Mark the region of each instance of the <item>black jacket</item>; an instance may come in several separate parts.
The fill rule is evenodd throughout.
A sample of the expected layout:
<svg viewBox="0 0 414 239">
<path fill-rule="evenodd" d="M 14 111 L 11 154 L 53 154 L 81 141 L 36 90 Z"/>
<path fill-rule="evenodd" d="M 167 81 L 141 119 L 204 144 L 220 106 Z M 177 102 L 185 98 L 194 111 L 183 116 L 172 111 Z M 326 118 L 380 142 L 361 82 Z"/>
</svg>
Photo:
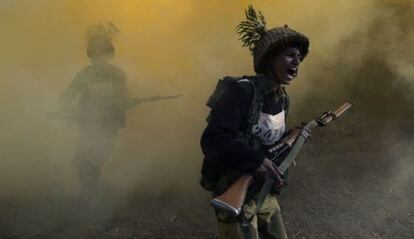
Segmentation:
<svg viewBox="0 0 414 239">
<path fill-rule="evenodd" d="M 253 173 L 262 163 L 265 157 L 260 151 L 254 149 L 245 143 L 241 142 L 237 137 L 238 133 L 243 130 L 249 115 L 248 114 L 253 95 L 253 86 L 248 81 L 235 84 L 226 94 L 222 96 L 214 107 L 211 112 L 211 119 L 201 138 L 201 146 L 206 159 L 218 164 L 226 168 L 235 169 L 242 172 Z M 266 87 L 269 88 L 264 96 L 263 105 L 261 112 L 273 115 L 279 113 L 283 110 L 288 110 L 284 100 L 280 100 L 284 95 L 286 100 L 287 98 L 282 88 L 278 92 L 273 91 L 271 87 Z"/>
</svg>

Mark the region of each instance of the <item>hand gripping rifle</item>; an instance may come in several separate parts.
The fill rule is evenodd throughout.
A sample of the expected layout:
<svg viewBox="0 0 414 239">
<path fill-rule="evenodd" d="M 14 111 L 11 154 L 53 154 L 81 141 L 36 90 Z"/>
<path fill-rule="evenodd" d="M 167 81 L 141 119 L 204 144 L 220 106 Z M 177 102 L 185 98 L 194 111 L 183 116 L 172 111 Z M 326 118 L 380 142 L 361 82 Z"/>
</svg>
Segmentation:
<svg viewBox="0 0 414 239">
<path fill-rule="evenodd" d="M 317 127 L 323 127 L 340 116 L 353 105 L 349 103 L 345 103 L 334 112 L 330 111 L 324 113 L 319 117 L 311 121 L 304 126 L 295 128 L 287 135 L 276 143 L 276 144 L 265 150 L 264 154 L 274 163 L 280 161 L 280 157 L 286 152 L 290 151 L 287 155 L 281 162 L 277 164 L 276 168 L 282 176 L 294 161 L 304 143 L 310 137 L 310 129 Z M 222 194 L 214 198 L 210 203 L 214 208 L 226 211 L 237 217 L 241 212 L 241 207 L 245 199 L 246 193 L 249 186 L 253 180 L 253 175 L 248 174 L 244 174 Z M 268 178 L 263 185 L 260 192 L 257 202 L 257 210 L 260 208 L 266 196 L 271 190 L 275 183 L 274 179 Z"/>
</svg>

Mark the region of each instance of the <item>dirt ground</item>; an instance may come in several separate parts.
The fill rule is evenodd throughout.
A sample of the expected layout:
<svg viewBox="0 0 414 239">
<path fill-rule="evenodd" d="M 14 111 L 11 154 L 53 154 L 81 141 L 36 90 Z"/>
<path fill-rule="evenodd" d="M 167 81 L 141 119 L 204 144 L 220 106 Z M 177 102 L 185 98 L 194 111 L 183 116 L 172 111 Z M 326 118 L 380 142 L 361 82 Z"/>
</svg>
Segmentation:
<svg viewBox="0 0 414 239">
<path fill-rule="evenodd" d="M 373 144 L 371 140 L 358 137 L 349 137 L 336 144 L 330 144 L 334 138 L 315 138 L 316 143 L 307 145 L 301 155 L 297 166 L 291 170 L 289 184 L 279 197 L 287 230 L 290 238 L 309 239 L 338 238 L 391 239 L 414 239 L 414 208 L 412 204 L 414 197 L 414 187 L 413 172 L 412 163 L 405 164 L 392 158 L 392 151 L 396 150 L 402 155 L 406 153 L 408 161 L 410 148 L 404 145 L 394 143 L 392 148 L 389 143 Z M 210 195 L 195 186 L 193 190 L 179 191 L 172 189 L 156 193 L 149 193 L 144 189 L 138 190 L 132 195 L 128 196 L 122 205 L 112 203 L 115 199 L 110 197 L 110 193 L 102 193 L 91 206 L 87 207 L 78 204 L 75 200 L 48 195 L 38 195 L 37 199 L 11 198 L 2 198 L 0 204 L 0 239 L 23 239 L 110 238 L 169 239 L 190 238 L 217 238 L 213 213 L 208 204 Z M 383 150 L 391 147 L 391 151 Z"/>
</svg>

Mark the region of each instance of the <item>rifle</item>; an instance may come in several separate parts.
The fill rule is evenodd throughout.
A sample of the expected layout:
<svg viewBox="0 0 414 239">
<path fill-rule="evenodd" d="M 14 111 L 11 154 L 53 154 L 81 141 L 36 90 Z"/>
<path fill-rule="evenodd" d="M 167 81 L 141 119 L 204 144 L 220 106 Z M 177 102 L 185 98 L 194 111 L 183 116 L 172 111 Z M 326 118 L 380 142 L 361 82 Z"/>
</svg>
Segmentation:
<svg viewBox="0 0 414 239">
<path fill-rule="evenodd" d="M 176 95 L 161 96 L 159 95 L 153 96 L 140 98 L 136 97 L 132 98 L 127 104 L 124 109 L 128 110 L 142 103 L 154 102 L 157 101 L 168 100 L 180 97 L 182 96 L 182 94 L 178 94 Z M 47 118 L 52 119 L 65 120 L 72 121 L 76 121 L 76 119 L 79 119 L 79 115 L 76 111 L 71 111 L 61 110 L 57 111 L 47 112 Z"/>
<path fill-rule="evenodd" d="M 291 130 L 292 131 L 280 140 L 274 145 L 266 149 L 264 153 L 275 165 L 275 167 L 282 176 L 294 161 L 301 148 L 306 140 L 310 136 L 309 131 L 310 129 L 318 126 L 323 127 L 340 116 L 353 105 L 349 103 L 344 103 L 343 105 L 333 112 L 331 111 L 325 112 L 319 117 L 309 122 L 303 127 L 297 127 Z M 234 216 L 238 216 L 241 212 L 241 208 L 245 199 L 248 188 L 253 181 L 253 175 L 245 174 L 238 179 L 222 194 L 214 198 L 210 203 L 214 208 L 226 211 L 230 213 Z M 265 182 L 260 192 L 257 204 L 257 208 L 259 208 L 263 202 L 266 195 L 269 193 L 275 182 L 273 179 L 269 178 Z M 287 154 L 284 154 L 290 150 L 289 154 L 279 163 L 281 156 Z"/>
<path fill-rule="evenodd" d="M 158 95 L 154 96 L 140 98 L 136 97 L 133 98 L 131 102 L 126 108 L 129 109 L 134 107 L 142 103 L 154 102 L 156 101 L 167 100 L 177 98 L 182 96 L 182 94 L 178 94 L 176 95 L 162 96 Z"/>
</svg>

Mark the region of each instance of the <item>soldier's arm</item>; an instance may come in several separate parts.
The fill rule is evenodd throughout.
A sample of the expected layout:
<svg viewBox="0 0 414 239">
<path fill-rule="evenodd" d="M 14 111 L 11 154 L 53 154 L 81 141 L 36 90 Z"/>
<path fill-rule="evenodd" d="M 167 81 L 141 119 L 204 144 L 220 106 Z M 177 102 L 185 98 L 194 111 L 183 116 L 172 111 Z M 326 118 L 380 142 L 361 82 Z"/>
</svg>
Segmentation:
<svg viewBox="0 0 414 239">
<path fill-rule="evenodd" d="M 213 160 L 221 164 L 226 167 L 240 169 L 241 171 L 253 173 L 262 163 L 264 159 L 264 155 L 260 152 L 248 146 L 237 138 L 238 134 L 242 129 L 246 120 L 252 95 L 247 95 L 240 87 L 235 87 L 220 99 L 212 110 L 209 124 L 204 132 L 201 140 L 201 144 L 204 154 L 211 160 Z"/>
<path fill-rule="evenodd" d="M 129 95 L 126 82 L 126 76 L 124 72 L 120 69 L 117 68 L 116 74 L 115 78 L 117 79 L 117 83 L 115 85 L 116 99 L 116 103 L 119 108 L 123 110 L 126 110 L 134 106 L 135 102 L 135 99 Z"/>
<path fill-rule="evenodd" d="M 84 86 L 84 82 L 82 80 L 82 72 L 79 72 L 72 81 L 66 89 L 64 90 L 60 96 L 60 103 L 63 110 L 69 111 L 73 111 L 76 107 L 76 101 L 80 95 Z"/>
</svg>

